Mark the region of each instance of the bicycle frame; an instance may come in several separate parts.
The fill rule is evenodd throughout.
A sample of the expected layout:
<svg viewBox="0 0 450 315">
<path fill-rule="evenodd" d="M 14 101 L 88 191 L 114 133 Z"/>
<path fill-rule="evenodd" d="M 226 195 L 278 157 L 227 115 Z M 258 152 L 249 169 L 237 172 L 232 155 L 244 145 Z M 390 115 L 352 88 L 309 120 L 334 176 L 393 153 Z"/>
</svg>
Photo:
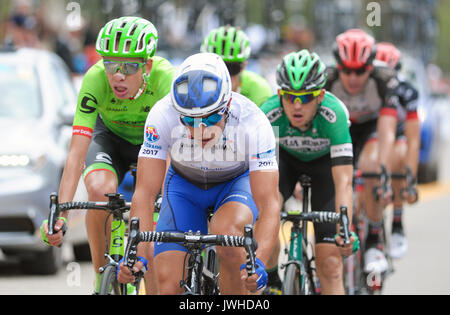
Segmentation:
<svg viewBox="0 0 450 315">
<path fill-rule="evenodd" d="M 188 270 L 188 277 L 185 281 L 183 273 L 183 279 L 179 282 L 186 290 L 185 294 L 202 294 L 202 284 L 203 258 L 201 254 L 203 245 L 211 245 L 233 247 L 243 247 L 247 253 L 246 269 L 249 276 L 256 273 L 255 267 L 256 253 L 257 244 L 253 237 L 253 225 L 246 225 L 244 228 L 244 236 L 224 235 L 211 235 L 213 234 L 202 235 L 199 231 L 195 234 L 191 231 L 185 233 L 181 232 L 167 232 L 169 231 L 157 232 L 152 231 L 142 232 L 139 231 L 139 218 L 135 217 L 130 220 L 130 232 L 125 253 L 125 264 L 131 269 L 137 261 L 137 247 L 140 242 L 163 242 L 184 244 L 188 250 L 188 254 L 190 254 Z"/>
<path fill-rule="evenodd" d="M 302 221 L 302 225 L 300 226 L 301 219 L 291 221 L 293 224 L 291 228 L 290 241 L 288 257 L 288 262 L 283 266 L 287 266 L 290 264 L 296 264 L 300 271 L 300 288 L 303 288 L 304 283 L 304 279 L 306 272 L 305 262 L 303 260 L 303 256 L 304 246 L 307 246 L 308 242 L 307 225 L 307 221 Z M 309 192 L 311 185 L 311 181 L 309 177 L 301 175 L 300 182 L 303 189 L 303 199 L 302 210 L 305 212 L 309 212 Z"/>
<path fill-rule="evenodd" d="M 202 250 L 201 245 L 195 244 L 189 244 L 187 247 L 188 253 L 190 253 L 188 264 L 188 273 L 186 279 L 181 281 L 180 284 L 185 290 L 184 295 L 198 295 L 202 294 L 201 289 L 202 280 L 201 280 L 203 268 L 204 263 L 202 255 Z"/>
</svg>

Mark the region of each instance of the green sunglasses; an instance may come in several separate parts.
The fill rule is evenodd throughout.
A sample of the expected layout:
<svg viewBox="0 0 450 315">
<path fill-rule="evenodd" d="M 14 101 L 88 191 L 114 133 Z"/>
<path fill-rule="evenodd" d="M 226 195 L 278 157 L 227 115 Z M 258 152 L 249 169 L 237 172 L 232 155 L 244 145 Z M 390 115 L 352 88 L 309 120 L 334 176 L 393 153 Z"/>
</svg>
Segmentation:
<svg viewBox="0 0 450 315">
<path fill-rule="evenodd" d="M 317 90 L 308 92 L 298 92 L 300 93 L 290 91 L 280 90 L 281 97 L 282 96 L 285 100 L 289 100 L 289 101 L 294 104 L 297 100 L 298 102 L 299 100 L 300 104 L 305 104 L 310 102 L 320 95 L 321 94 L 321 90 Z"/>
<path fill-rule="evenodd" d="M 147 63 L 143 62 L 120 62 L 108 60 L 104 60 L 103 62 L 105 67 L 106 72 L 110 73 L 111 74 L 116 74 L 119 70 L 121 74 L 127 75 L 131 75 L 137 73 L 141 67 L 142 68 Z"/>
</svg>

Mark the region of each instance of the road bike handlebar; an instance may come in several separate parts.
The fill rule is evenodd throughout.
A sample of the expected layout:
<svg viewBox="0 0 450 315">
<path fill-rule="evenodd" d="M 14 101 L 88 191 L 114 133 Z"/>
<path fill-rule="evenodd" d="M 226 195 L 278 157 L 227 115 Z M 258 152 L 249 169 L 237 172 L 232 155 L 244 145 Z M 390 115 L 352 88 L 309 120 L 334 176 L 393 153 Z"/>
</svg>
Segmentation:
<svg viewBox="0 0 450 315">
<path fill-rule="evenodd" d="M 194 244 L 209 245 L 233 247 L 244 247 L 247 253 L 247 258 L 246 269 L 249 276 L 255 273 L 256 268 L 255 266 L 257 243 L 253 236 L 253 225 L 246 225 L 244 228 L 244 236 L 222 235 L 215 235 L 211 234 L 203 235 L 198 232 L 197 233 L 189 232 L 159 232 L 149 231 L 139 232 L 139 218 L 133 217 L 130 222 L 130 231 L 127 246 L 125 253 L 124 260 L 125 264 L 132 270 L 133 266 L 137 261 L 137 247 L 140 242 L 156 242 L 173 243 Z"/>
<path fill-rule="evenodd" d="M 383 189 L 383 193 L 387 192 L 389 188 L 389 183 L 391 179 L 398 180 L 406 180 L 407 185 L 406 188 L 402 188 L 402 193 L 406 191 L 409 195 L 418 197 L 418 192 L 416 188 L 417 180 L 413 175 L 411 168 L 408 166 L 406 166 L 406 172 L 404 173 L 396 172 L 388 173 L 383 165 L 381 173 L 373 172 L 363 172 L 357 169 L 354 173 L 354 178 L 365 178 L 380 179 L 382 185 L 374 188 L 374 194 L 377 201 L 378 199 L 377 189 L 381 187 Z"/>
<path fill-rule="evenodd" d="M 299 211 L 295 212 L 290 211 L 286 212 L 281 212 L 280 216 L 281 220 L 290 221 L 307 221 L 317 223 L 340 223 L 340 235 L 344 240 L 345 245 L 350 243 L 350 236 L 349 221 L 347 207 L 341 205 L 340 210 L 340 214 L 333 211 L 317 211 L 304 213 Z"/>
<path fill-rule="evenodd" d="M 130 210 L 131 203 L 124 200 L 122 195 L 113 193 L 104 195 L 108 197 L 109 201 L 93 202 L 74 202 L 58 203 L 58 196 L 55 192 L 50 195 L 50 211 L 48 219 L 49 229 L 49 235 L 55 234 L 54 227 L 61 213 L 62 212 L 70 210 L 85 210 L 90 209 L 124 213 Z"/>
</svg>

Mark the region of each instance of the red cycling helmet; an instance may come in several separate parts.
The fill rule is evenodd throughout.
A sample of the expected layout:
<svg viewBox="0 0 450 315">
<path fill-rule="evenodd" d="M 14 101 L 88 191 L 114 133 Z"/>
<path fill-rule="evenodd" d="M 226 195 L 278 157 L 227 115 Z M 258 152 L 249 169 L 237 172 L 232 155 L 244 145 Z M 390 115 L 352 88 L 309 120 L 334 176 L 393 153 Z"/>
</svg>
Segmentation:
<svg viewBox="0 0 450 315">
<path fill-rule="evenodd" d="M 371 36 L 360 29 L 350 29 L 336 37 L 336 45 L 334 50 L 334 54 L 339 66 L 354 69 L 366 67 L 372 64 L 376 52 L 375 39 Z"/>
<path fill-rule="evenodd" d="M 398 70 L 400 68 L 400 64 L 401 52 L 392 44 L 388 42 L 381 42 L 376 45 L 376 59 L 387 63 L 390 68 Z"/>
</svg>

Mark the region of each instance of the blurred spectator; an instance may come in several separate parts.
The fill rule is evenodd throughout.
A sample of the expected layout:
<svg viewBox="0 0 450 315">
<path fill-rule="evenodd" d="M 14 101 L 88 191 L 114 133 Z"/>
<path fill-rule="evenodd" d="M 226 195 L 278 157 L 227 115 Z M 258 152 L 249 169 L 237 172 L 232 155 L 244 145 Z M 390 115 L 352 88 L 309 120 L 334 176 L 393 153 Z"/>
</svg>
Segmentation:
<svg viewBox="0 0 450 315">
<path fill-rule="evenodd" d="M 311 51 L 315 44 L 315 35 L 313 31 L 307 26 L 306 22 L 303 17 L 298 17 L 298 21 L 293 21 L 286 25 L 283 31 L 283 37 L 291 51 L 299 51 L 303 49 L 307 49 Z"/>
<path fill-rule="evenodd" d="M 101 58 L 99 54 L 97 52 L 95 48 L 96 41 L 97 37 L 97 32 L 94 32 L 92 27 L 87 27 L 84 36 L 84 42 L 83 55 L 85 59 L 85 67 L 83 72 L 85 72 L 93 65 L 98 62 Z"/>
<path fill-rule="evenodd" d="M 446 96 L 450 96 L 450 93 L 449 82 L 446 82 L 442 70 L 436 65 L 432 63 L 428 64 L 426 69 L 427 71 L 427 75 L 430 82 L 431 92 L 432 94 L 437 95 Z"/>
<path fill-rule="evenodd" d="M 30 47 L 37 48 L 41 47 L 41 45 L 37 35 L 38 24 L 36 19 L 33 15 L 26 13 L 22 11 L 15 11 L 8 20 L 5 40 L 7 45 L 13 46 L 18 48 L 23 47 Z"/>
</svg>

